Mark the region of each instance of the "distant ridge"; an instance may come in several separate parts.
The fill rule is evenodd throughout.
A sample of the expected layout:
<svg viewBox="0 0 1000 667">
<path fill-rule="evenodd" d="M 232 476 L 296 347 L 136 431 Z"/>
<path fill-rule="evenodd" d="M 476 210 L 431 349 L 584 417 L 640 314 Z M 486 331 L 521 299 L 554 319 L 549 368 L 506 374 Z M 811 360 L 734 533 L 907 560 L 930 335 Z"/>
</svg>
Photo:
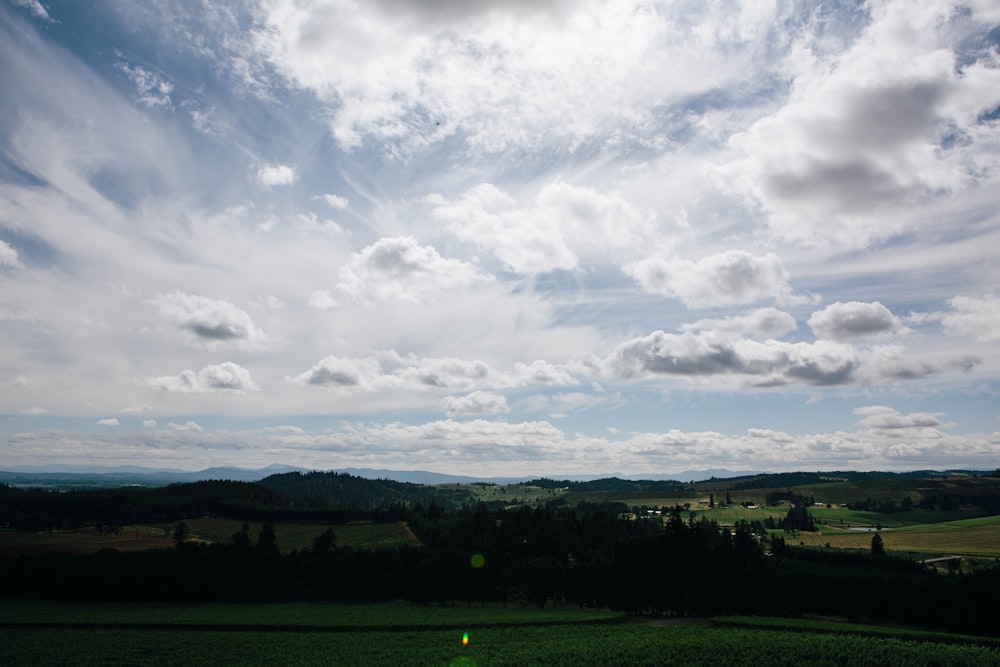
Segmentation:
<svg viewBox="0 0 1000 667">
<path fill-rule="evenodd" d="M 674 481 L 683 483 L 716 484 L 737 488 L 741 486 L 768 483 L 778 487 L 837 478 L 852 479 L 899 477 L 926 477 L 944 474 L 981 474 L 984 470 L 928 470 L 899 472 L 877 471 L 839 471 L 775 473 L 721 469 L 690 470 L 674 474 L 627 475 L 620 473 L 581 475 L 486 476 L 458 475 L 421 470 L 399 470 L 360 468 L 346 468 L 319 470 L 272 463 L 266 467 L 253 469 L 231 466 L 212 467 L 197 471 L 146 468 L 137 466 L 117 466 L 109 467 L 90 465 L 19 466 L 0 470 L 0 482 L 20 486 L 91 488 L 131 486 L 156 486 L 212 480 L 225 480 L 243 482 L 258 482 L 270 476 L 291 472 L 337 472 L 372 480 L 381 480 L 428 485 L 485 483 L 502 484 L 515 484 L 543 479 L 555 482 L 589 482 L 608 479 L 661 482 Z"/>
<path fill-rule="evenodd" d="M 61 465 L 39 466 L 17 466 L 0 470 L 0 482 L 19 484 L 45 484 L 58 482 L 83 486 L 117 486 L 133 484 L 145 486 L 159 486 L 175 483 L 211 480 L 224 480 L 254 482 L 275 474 L 290 472 L 309 472 L 315 469 L 277 464 L 272 464 L 266 467 L 253 469 L 231 466 L 212 467 L 197 471 L 151 468 L 136 466 Z M 422 470 L 400 470 L 361 468 L 335 468 L 319 472 L 340 472 L 367 479 L 381 479 L 427 485 L 480 483 L 515 484 L 542 478 L 558 481 L 584 482 L 612 478 L 631 480 L 670 481 L 688 482 L 722 477 L 750 476 L 764 474 L 756 471 L 732 471 L 724 469 L 712 469 L 671 474 L 627 475 L 619 472 L 599 473 L 588 475 L 566 475 L 486 476 L 458 475 Z"/>
</svg>

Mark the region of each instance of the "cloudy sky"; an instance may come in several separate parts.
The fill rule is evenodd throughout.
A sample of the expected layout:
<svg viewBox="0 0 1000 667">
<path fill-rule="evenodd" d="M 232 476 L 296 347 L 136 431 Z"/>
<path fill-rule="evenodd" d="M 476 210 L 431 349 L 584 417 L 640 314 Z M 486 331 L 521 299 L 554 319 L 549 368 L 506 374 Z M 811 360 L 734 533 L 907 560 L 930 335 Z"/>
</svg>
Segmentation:
<svg viewBox="0 0 1000 667">
<path fill-rule="evenodd" d="M 149 1 L 0 0 L 0 466 L 92 464 L 198 469 L 213 465 L 418 469 L 469 475 L 669 474 L 693 469 L 782 470 L 995 468 L 1000 462 L 1000 10 L 995 0 L 813 1 L 343 0 Z"/>
</svg>

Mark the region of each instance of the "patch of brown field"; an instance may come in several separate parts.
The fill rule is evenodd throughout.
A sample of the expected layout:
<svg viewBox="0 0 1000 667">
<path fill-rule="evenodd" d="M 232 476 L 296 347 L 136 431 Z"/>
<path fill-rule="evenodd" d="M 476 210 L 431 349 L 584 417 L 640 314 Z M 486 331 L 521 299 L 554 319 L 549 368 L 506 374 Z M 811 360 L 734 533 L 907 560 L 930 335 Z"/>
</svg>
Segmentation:
<svg viewBox="0 0 1000 667">
<path fill-rule="evenodd" d="M 407 521 L 401 521 L 400 524 L 406 534 L 408 540 L 415 546 L 423 546 L 423 543 L 419 539 L 413 532 L 409 525 Z"/>
<path fill-rule="evenodd" d="M 125 551 L 156 549 L 172 547 L 175 542 L 161 530 L 143 527 L 128 527 L 121 529 L 117 535 L 112 534 L 100 535 L 91 527 L 74 531 L 42 532 L 10 531 L 0 531 L 0 555 L 37 555 L 50 552 L 59 552 L 73 554 L 91 554 L 107 548 Z"/>
</svg>

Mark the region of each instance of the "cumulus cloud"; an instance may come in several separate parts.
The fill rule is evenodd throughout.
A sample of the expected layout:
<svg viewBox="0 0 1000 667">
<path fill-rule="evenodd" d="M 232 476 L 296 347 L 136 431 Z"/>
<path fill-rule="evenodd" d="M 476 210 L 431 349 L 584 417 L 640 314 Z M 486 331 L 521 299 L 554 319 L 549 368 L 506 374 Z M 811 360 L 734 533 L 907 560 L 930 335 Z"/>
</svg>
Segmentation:
<svg viewBox="0 0 1000 667">
<path fill-rule="evenodd" d="M 293 377 L 286 377 L 286 381 L 294 383 L 336 388 L 349 388 L 374 389 L 382 385 L 383 375 L 378 359 L 368 358 L 340 358 L 332 355 L 323 359 L 305 372 Z"/>
<path fill-rule="evenodd" d="M 515 385 L 543 385 L 562 386 L 579 384 L 579 380 L 574 377 L 566 369 L 543 360 L 536 360 L 530 364 L 519 362 L 515 363 L 511 376 Z"/>
<path fill-rule="evenodd" d="M 929 318 L 939 320 L 945 330 L 949 334 L 971 338 L 981 342 L 990 342 L 1000 340 L 1000 299 L 992 295 L 986 295 L 981 297 L 958 296 L 949 300 L 952 311 L 931 314 Z"/>
<path fill-rule="evenodd" d="M 433 246 L 421 246 L 412 236 L 381 239 L 352 256 L 349 264 L 340 271 L 337 287 L 342 293 L 362 302 L 375 302 L 389 300 L 420 302 L 431 300 L 441 292 L 494 282 L 492 277 L 482 274 L 472 265 L 463 261 L 442 257 Z"/>
<path fill-rule="evenodd" d="M 34 406 L 34 407 L 23 409 L 20 412 L 25 415 L 32 416 L 39 416 L 49 414 L 49 410 L 45 408 Z"/>
<path fill-rule="evenodd" d="M 177 292 L 170 294 L 162 294 L 152 302 L 159 307 L 161 314 L 175 319 L 179 327 L 190 335 L 193 341 L 209 345 L 240 345 L 259 348 L 268 342 L 268 338 L 264 332 L 257 328 L 249 314 L 228 301 Z"/>
<path fill-rule="evenodd" d="M 887 429 L 932 428 L 952 425 L 944 424 L 939 418 L 942 413 L 913 413 L 904 415 L 887 406 L 869 406 L 855 409 L 853 413 L 864 416 L 857 424 L 865 428 L 878 430 Z"/>
<path fill-rule="evenodd" d="M 333 208 L 343 210 L 348 208 L 349 202 L 347 198 L 334 194 L 327 193 L 321 196 L 326 203 Z"/>
<path fill-rule="evenodd" d="M 465 388 L 496 381 L 496 375 L 486 363 L 478 360 L 467 360 L 455 358 L 420 358 L 410 355 L 404 357 L 393 351 L 381 355 L 391 367 L 389 373 L 413 386 L 422 386 L 440 388 Z"/>
<path fill-rule="evenodd" d="M 204 428 L 194 421 L 188 421 L 182 424 L 171 422 L 166 425 L 167 430 L 176 432 L 200 434 L 204 432 Z"/>
<path fill-rule="evenodd" d="M 147 378 L 142 384 L 161 391 L 184 393 L 209 393 L 218 392 L 243 393 L 250 391 L 258 391 L 259 387 L 254 383 L 248 370 L 239 365 L 232 362 L 227 362 L 220 364 L 207 366 L 199 371 L 185 370 L 176 376 L 167 376 Z"/>
<path fill-rule="evenodd" d="M 886 307 L 878 301 L 867 303 L 851 301 L 846 303 L 836 302 L 810 316 L 808 324 L 820 339 L 829 339 L 842 342 L 854 338 L 887 334 L 897 332 L 903 327 L 899 319 Z"/>
<path fill-rule="evenodd" d="M 509 408 L 505 397 L 498 394 L 478 390 L 464 396 L 447 396 L 443 400 L 446 413 L 449 417 L 473 415 L 492 415 L 509 412 Z"/>
<path fill-rule="evenodd" d="M 789 276 L 780 259 L 773 252 L 759 257 L 743 250 L 730 250 L 702 258 L 696 262 L 681 257 L 656 254 L 624 267 L 625 272 L 632 276 L 645 291 L 677 299 L 690 308 L 708 308 L 720 306 L 747 304 L 767 299 L 788 300 L 791 295 Z"/>
<path fill-rule="evenodd" d="M 768 338 L 779 337 L 797 328 L 796 320 L 789 313 L 773 308 L 762 308 L 754 311 L 746 315 L 704 319 L 682 326 L 684 331 L 702 331 L 719 335 L 751 335 Z"/>
<path fill-rule="evenodd" d="M 577 268 L 581 259 L 603 257 L 640 247 L 651 237 L 651 214 L 642 212 L 617 192 L 600 192 L 592 188 L 573 186 L 560 180 L 543 186 L 530 206 L 520 206 L 515 199 L 492 184 L 484 183 L 472 188 L 452 202 L 436 194 L 426 198 L 433 208 L 433 217 L 442 221 L 459 237 L 493 253 L 509 271 L 520 274 L 543 273 L 557 269 L 570 270 Z"/>
<path fill-rule="evenodd" d="M 155 429 L 157 425 L 157 421 L 152 419 L 148 420 L 144 420 L 142 423 L 143 427 L 149 429 Z"/>
<path fill-rule="evenodd" d="M 106 418 L 98 420 L 97 424 L 103 426 L 116 427 L 120 425 L 119 419 L 115 418 Z"/>
<path fill-rule="evenodd" d="M 258 184 L 265 188 L 269 189 L 273 187 L 287 186 L 293 184 L 297 177 L 297 172 L 293 166 L 282 164 L 267 164 L 260 167 L 255 174 L 255 178 Z"/>
<path fill-rule="evenodd" d="M 772 340 L 761 342 L 746 339 L 734 340 L 719 340 L 707 335 L 689 333 L 673 334 L 657 331 L 649 335 L 633 339 L 619 345 L 606 362 L 614 375 L 624 378 L 640 378 L 654 376 L 685 376 L 693 378 L 730 375 L 743 378 L 755 385 L 801 384 L 818 386 L 848 384 L 854 380 L 861 361 L 857 352 L 852 346 L 824 341 L 813 343 L 789 343 Z"/>
<path fill-rule="evenodd" d="M 292 383 L 346 389 L 356 388 L 369 391 L 382 389 L 441 390 L 467 390 L 521 387 L 536 385 L 549 386 L 575 385 L 580 381 L 566 368 L 540 359 L 528 364 L 517 362 L 508 370 L 499 370 L 480 360 L 449 357 L 419 357 L 415 355 L 401 355 L 393 349 L 362 358 L 326 357 L 304 373 L 285 379 Z"/>
<path fill-rule="evenodd" d="M 788 104 L 731 139 L 731 147 L 742 157 L 719 170 L 732 186 L 761 202 L 769 211 L 768 223 L 776 233 L 793 240 L 832 240 L 852 247 L 893 235 L 910 223 L 905 208 L 989 179 L 997 160 L 982 164 L 983 150 L 996 143 L 999 127 L 983 118 L 1000 103 L 1000 58 L 995 49 L 966 50 L 968 45 L 982 39 L 989 28 L 988 20 L 974 12 L 957 11 L 953 4 L 925 0 L 877 3 L 870 6 L 871 24 L 846 52 L 827 57 L 805 44 L 800 45 L 799 68 Z M 964 41 L 966 52 L 958 56 Z"/>
<path fill-rule="evenodd" d="M 23 268 L 19 260 L 17 250 L 5 241 L 0 240 L 0 266 L 4 266 L 12 268 Z"/>
</svg>

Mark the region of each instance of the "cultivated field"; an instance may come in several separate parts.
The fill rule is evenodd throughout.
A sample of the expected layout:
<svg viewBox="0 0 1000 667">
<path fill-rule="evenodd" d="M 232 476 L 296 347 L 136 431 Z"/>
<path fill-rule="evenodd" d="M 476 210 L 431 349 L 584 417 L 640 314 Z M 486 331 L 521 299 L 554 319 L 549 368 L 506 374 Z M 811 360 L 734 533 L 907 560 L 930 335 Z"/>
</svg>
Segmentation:
<svg viewBox="0 0 1000 667">
<path fill-rule="evenodd" d="M 853 666 L 872 665 L 919 667 L 937 665 L 979 667 L 1000 664 L 1000 650 L 993 640 L 890 631 L 845 624 L 842 631 L 801 622 L 767 624 L 760 619 L 705 621 L 627 618 L 602 612 L 452 606 L 432 607 L 399 604 L 342 606 L 336 605 L 91 605 L 5 601 L 0 607 L 0 635 L 7 664 L 58 665 L 126 664 L 131 665 L 439 665 L 443 666 L 596 665 L 682 665 L 693 667 L 724 664 L 739 667 L 799 665 Z"/>
</svg>

